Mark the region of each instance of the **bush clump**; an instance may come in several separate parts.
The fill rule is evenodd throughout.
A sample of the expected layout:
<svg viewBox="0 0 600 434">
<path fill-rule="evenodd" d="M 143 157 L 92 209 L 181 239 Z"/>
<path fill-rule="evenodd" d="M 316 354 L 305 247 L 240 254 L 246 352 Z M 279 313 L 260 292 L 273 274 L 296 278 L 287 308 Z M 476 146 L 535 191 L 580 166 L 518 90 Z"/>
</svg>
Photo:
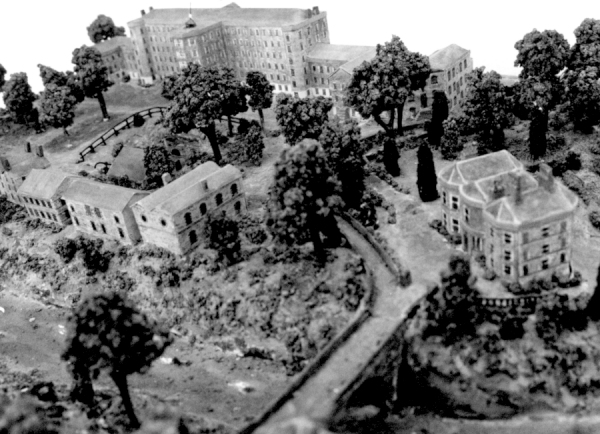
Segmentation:
<svg viewBox="0 0 600 434">
<path fill-rule="evenodd" d="M 80 235 L 73 239 L 64 238 L 56 241 L 54 245 L 54 250 L 64 262 L 65 264 L 71 262 L 79 251 L 84 266 L 88 271 L 95 272 L 103 272 L 107 271 L 114 253 L 109 251 L 102 251 L 103 241 L 99 239 L 90 239 Z"/>
<path fill-rule="evenodd" d="M 588 214 L 588 218 L 590 222 L 595 229 L 600 231 L 600 212 L 595 210 L 593 211 L 592 211 Z"/>
<path fill-rule="evenodd" d="M 144 125 L 145 121 L 145 119 L 139 114 L 135 114 L 133 117 L 133 126 L 136 127 L 140 127 Z"/>
</svg>

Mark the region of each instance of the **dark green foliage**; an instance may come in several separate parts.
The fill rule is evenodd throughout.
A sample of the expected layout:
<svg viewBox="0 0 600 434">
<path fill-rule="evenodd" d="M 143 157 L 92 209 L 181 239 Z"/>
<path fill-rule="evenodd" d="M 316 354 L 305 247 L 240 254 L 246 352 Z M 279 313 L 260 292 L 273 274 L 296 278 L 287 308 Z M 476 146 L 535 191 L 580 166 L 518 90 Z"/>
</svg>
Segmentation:
<svg viewBox="0 0 600 434">
<path fill-rule="evenodd" d="M 552 169 L 554 176 L 561 176 L 568 170 L 577 171 L 581 169 L 582 165 L 581 161 L 580 156 L 577 152 L 571 151 L 563 152 L 556 152 L 552 158 L 546 162 Z"/>
<path fill-rule="evenodd" d="M 273 92 L 274 86 L 270 84 L 266 77 L 262 72 L 256 71 L 248 71 L 246 78 L 246 82 L 247 88 L 246 92 L 249 97 L 248 104 L 252 109 L 254 111 L 258 110 L 260 119 L 261 126 L 264 128 L 264 118 L 263 109 L 267 109 L 271 107 L 273 100 Z"/>
<path fill-rule="evenodd" d="M 165 125 L 174 133 L 188 132 L 195 127 L 207 136 L 213 151 L 215 161 L 218 165 L 222 158 L 214 122 L 225 116 L 232 116 L 239 112 L 245 104 L 245 98 L 240 89 L 240 83 L 236 81 L 232 68 L 228 67 L 203 67 L 191 62 L 168 87 L 168 92 L 173 98 L 165 118 Z"/>
<path fill-rule="evenodd" d="M 78 246 L 77 242 L 73 239 L 67 238 L 59 238 L 54 244 L 54 250 L 58 256 L 62 259 L 65 264 L 70 262 L 75 256 L 78 250 Z"/>
<path fill-rule="evenodd" d="M 173 93 L 173 89 L 175 84 L 177 80 L 177 76 L 175 75 L 169 75 L 165 77 L 164 76 L 162 83 L 161 95 L 168 100 L 173 100 L 175 96 Z"/>
<path fill-rule="evenodd" d="M 209 213 L 206 218 L 204 228 L 204 236 L 207 242 L 208 247 L 217 251 L 219 255 L 218 261 L 226 260 L 228 264 L 232 264 L 238 261 L 240 256 L 241 242 L 238 222 L 228 217 L 227 215 L 218 213 Z"/>
<path fill-rule="evenodd" d="M 146 176 L 146 183 L 150 185 L 155 185 L 158 189 L 162 184 L 162 175 L 166 173 L 171 174 L 175 169 L 175 163 L 171 158 L 168 151 L 164 146 L 158 145 L 151 145 L 151 146 L 144 148 L 144 164 Z"/>
<path fill-rule="evenodd" d="M 501 76 L 494 71 L 484 73 L 484 67 L 480 67 L 467 74 L 466 100 L 463 104 L 463 111 L 470 124 L 469 128 L 477 134 L 480 148 L 479 153 L 495 152 L 504 148 L 504 129 L 509 127 L 513 123 L 512 108 L 512 100 L 507 94 L 505 87 L 501 82 Z"/>
<path fill-rule="evenodd" d="M 457 120 L 451 117 L 444 121 L 443 124 L 444 134 L 442 138 L 441 149 L 441 153 L 444 159 L 453 160 L 457 158 L 464 146 L 460 140 L 459 127 Z"/>
<path fill-rule="evenodd" d="M 276 239 L 287 244 L 302 244 L 312 240 L 316 255 L 322 259 L 324 254 L 321 233 L 333 245 L 340 242 L 340 235 L 334 215 L 343 205 L 340 195 L 340 186 L 328 167 L 325 153 L 317 141 L 306 139 L 298 145 L 284 151 L 275 165 L 275 179 L 270 191 L 270 200 L 268 212 L 267 224 Z"/>
<path fill-rule="evenodd" d="M 136 113 L 133 117 L 133 126 L 136 127 L 140 127 L 144 125 L 145 121 L 144 117 L 141 115 Z"/>
<path fill-rule="evenodd" d="M 585 306 L 590 306 L 591 301 L 582 296 L 571 298 L 564 294 L 555 293 L 542 298 L 538 303 L 536 310 L 536 331 L 539 337 L 544 340 L 547 344 L 552 345 L 563 331 L 580 331 L 586 328 L 588 319 L 594 319 L 590 315 L 595 315 Z"/>
<path fill-rule="evenodd" d="M 586 68 L 578 70 L 570 70 L 565 73 L 562 78 L 565 88 L 565 97 L 568 102 L 567 109 L 575 130 L 585 134 L 592 134 L 594 126 L 600 124 L 600 70 L 595 66 L 587 66 Z"/>
<path fill-rule="evenodd" d="M 23 212 L 24 208 L 21 206 L 13 203 L 9 201 L 5 195 L 0 195 L 0 225 L 17 219 L 19 212 Z"/>
<path fill-rule="evenodd" d="M 586 313 L 590 320 L 595 321 L 600 321 L 600 265 L 598 268 L 596 279 L 597 279 L 595 288 L 592 296 L 586 308 Z M 596 221 L 598 222 L 599 226 L 593 225 L 600 230 L 600 213 L 596 212 Z M 590 214 L 590 220 L 591 218 L 591 212 Z"/>
<path fill-rule="evenodd" d="M 527 318 L 511 317 L 506 317 L 502 322 L 499 329 L 499 334 L 501 339 L 506 340 L 514 340 L 521 339 L 524 335 L 525 331 L 523 325 L 526 319 Z"/>
<path fill-rule="evenodd" d="M 86 269 L 91 272 L 105 272 L 108 270 L 113 254 L 111 251 L 102 251 L 103 244 L 103 240 L 99 239 L 92 239 L 79 235 L 74 239 L 77 249 L 80 253 L 83 264 Z"/>
<path fill-rule="evenodd" d="M 448 100 L 444 91 L 437 90 L 433 92 L 432 114 L 432 118 L 427 130 L 429 143 L 434 150 L 440 147 L 442 137 L 444 132 L 443 127 L 443 123 L 448 117 L 449 113 Z"/>
<path fill-rule="evenodd" d="M 595 67 L 600 69 L 600 19 L 585 18 L 582 22 L 574 31 L 576 42 L 571 49 L 568 66 L 570 70 L 581 70 L 590 67 Z"/>
<path fill-rule="evenodd" d="M 7 72 L 5 68 L 0 63 L 0 93 L 6 81 L 5 78 Z"/>
<path fill-rule="evenodd" d="M 285 93 L 277 94 L 275 112 L 276 118 L 288 143 L 293 146 L 305 138 L 317 140 L 321 134 L 324 126 L 328 120 L 329 116 L 329 111 L 333 108 L 333 103 L 331 99 L 320 96 L 313 98 L 303 98 L 293 97 Z"/>
<path fill-rule="evenodd" d="M 361 203 L 361 199 L 365 190 L 365 163 L 362 157 L 364 153 L 364 146 L 360 139 L 361 135 L 360 129 L 355 121 L 350 121 L 343 124 L 330 122 L 325 125 L 322 133 L 319 139 L 327 158 L 328 166 L 341 184 L 341 196 L 347 208 L 358 209 Z"/>
<path fill-rule="evenodd" d="M 418 163 L 417 168 L 417 184 L 420 198 L 423 202 L 427 202 L 435 200 L 439 197 L 437 190 L 437 177 L 432 152 L 427 144 L 423 143 L 418 149 L 417 154 Z"/>
<path fill-rule="evenodd" d="M 73 397 L 83 398 L 84 403 L 89 404 L 93 398 L 92 380 L 98 378 L 101 371 L 107 372 L 118 388 L 132 428 L 138 428 L 139 424 L 132 405 L 127 384 L 127 376 L 137 372 L 143 373 L 148 370 L 152 362 L 161 355 L 172 342 L 172 338 L 167 330 L 159 326 L 138 310 L 132 302 L 116 292 L 89 296 L 77 306 L 69 319 L 69 333 L 67 337 L 67 346 L 61 357 L 66 361 L 74 380 Z"/>
<path fill-rule="evenodd" d="M 401 171 L 398 162 L 400 156 L 397 148 L 397 144 L 395 139 L 388 136 L 384 138 L 383 149 L 383 163 L 386 170 L 391 176 L 395 177 L 400 176 Z"/>
<path fill-rule="evenodd" d="M 588 218 L 590 222 L 594 228 L 600 231 L 600 212 L 595 210 L 589 212 L 588 217 Z"/>
<path fill-rule="evenodd" d="M 20 395 L 12 401 L 5 394 L 0 397 L 0 433 L 5 434 L 57 434 L 60 432 L 58 424 L 50 418 L 43 404 L 33 396 L 26 394 Z"/>
<path fill-rule="evenodd" d="M 548 127 L 548 119 L 549 113 L 555 106 L 561 102 L 562 88 L 558 74 L 566 67 L 569 54 L 569 45 L 563 35 L 553 30 L 547 30 L 540 32 L 535 29 L 514 45 L 518 52 L 515 66 L 521 66 L 519 91 L 521 102 L 529 111 L 531 120 L 529 137 L 530 143 L 530 153 L 533 158 L 540 158 L 546 154 L 546 135 Z"/>
<path fill-rule="evenodd" d="M 70 90 L 70 93 L 75 99 L 78 104 L 86 98 L 82 88 L 81 81 L 77 75 L 72 71 L 68 71 L 64 73 L 44 65 L 38 64 L 38 68 L 40 69 L 40 75 L 44 88 L 51 84 L 61 87 L 67 86 Z"/>
<path fill-rule="evenodd" d="M 19 73 L 11 74 L 10 79 L 3 85 L 3 98 L 6 108 L 11 115 L 14 121 L 21 124 L 29 123 L 29 118 L 33 109 L 33 102 L 36 98 L 30 87 L 26 73 Z"/>
<path fill-rule="evenodd" d="M 125 36 L 125 31 L 124 27 L 117 27 L 111 18 L 104 15 L 100 14 L 87 28 L 88 35 L 93 43 L 98 43 L 116 36 Z"/>
<path fill-rule="evenodd" d="M 256 166 L 260 166 L 263 156 L 264 144 L 261 126 L 253 120 L 252 123 L 240 140 L 240 144 L 242 147 L 245 160 L 250 162 Z"/>
<path fill-rule="evenodd" d="M 407 98 L 416 90 L 423 89 L 431 71 L 428 58 L 418 53 L 409 51 L 399 37 L 393 35 L 391 41 L 381 45 L 377 45 L 375 58 L 369 62 L 366 61 L 354 69 L 351 81 L 346 90 L 345 104 L 357 110 L 363 118 L 373 117 L 389 136 L 403 135 L 402 122 L 403 108 Z M 389 112 L 389 118 L 387 122 L 383 120 L 381 116 L 384 112 Z M 397 130 L 394 125 L 396 117 L 398 121 Z"/>
<path fill-rule="evenodd" d="M 75 65 L 74 70 L 80 80 L 83 91 L 86 97 L 98 99 L 104 120 L 109 118 L 103 94 L 114 83 L 108 79 L 108 70 L 103 61 L 101 54 L 96 48 L 84 46 L 77 48 L 73 51 L 72 63 Z"/>
<path fill-rule="evenodd" d="M 68 135 L 67 128 L 72 125 L 75 115 L 75 107 L 77 103 L 76 98 L 72 95 L 71 90 L 68 86 L 59 86 L 52 84 L 47 84 L 42 94 L 41 101 L 41 114 L 40 121 L 46 125 L 50 125 L 55 128 L 62 128 L 65 134 Z"/>
</svg>

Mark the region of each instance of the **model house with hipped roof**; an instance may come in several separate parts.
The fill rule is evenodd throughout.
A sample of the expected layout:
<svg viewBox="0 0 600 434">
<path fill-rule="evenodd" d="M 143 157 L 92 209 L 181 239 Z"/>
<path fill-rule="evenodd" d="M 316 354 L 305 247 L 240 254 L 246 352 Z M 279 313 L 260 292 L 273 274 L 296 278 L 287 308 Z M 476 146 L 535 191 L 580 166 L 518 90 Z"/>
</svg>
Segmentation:
<svg viewBox="0 0 600 434">
<path fill-rule="evenodd" d="M 176 254 L 182 255 L 188 253 L 197 247 L 202 238 L 204 218 L 210 212 L 222 212 L 233 215 L 238 215 L 246 211 L 246 200 L 243 188 L 241 172 L 231 164 L 221 168 L 215 163 L 210 161 L 201 165 L 184 175 L 136 202 L 132 207 L 143 241 L 166 249 Z"/>
<path fill-rule="evenodd" d="M 107 184 L 81 178 L 72 182 L 61 197 L 65 201 L 71 215 L 72 221 L 77 231 L 90 235 L 111 240 L 116 240 L 125 244 L 133 245 L 142 240 L 131 206 L 142 198 L 146 197 L 149 193 L 115 185 Z"/>
<path fill-rule="evenodd" d="M 19 188 L 17 192 L 21 199 L 23 205 L 26 209 L 29 215 L 52 223 L 56 223 L 65 226 L 71 223 L 70 213 L 62 196 L 72 182 L 80 177 L 50 168 L 42 170 L 38 169 L 32 169 L 28 176 Z"/>
<path fill-rule="evenodd" d="M 44 157 L 43 148 L 40 146 L 36 148 L 36 152 L 32 154 L 31 145 L 27 142 L 24 146 L 24 152 L 10 159 L 6 157 L 0 157 L 0 195 L 5 195 L 9 201 L 20 205 L 24 205 L 17 192 L 21 185 L 33 169 L 37 169 L 41 170 L 51 167 L 50 162 Z"/>
<path fill-rule="evenodd" d="M 523 165 L 507 151 L 493 153 L 453 163 L 438 172 L 438 186 L 442 200 L 442 216 L 447 231 L 461 235 L 463 248 L 469 253 L 481 252 L 485 254 L 487 266 L 505 281 L 525 283 L 533 278 L 550 278 L 552 274 L 567 275 L 571 272 L 571 247 L 574 213 L 578 203 L 578 197 L 553 176 L 551 168 L 545 164 L 541 165 L 539 171 L 534 175 L 526 171 Z"/>
</svg>

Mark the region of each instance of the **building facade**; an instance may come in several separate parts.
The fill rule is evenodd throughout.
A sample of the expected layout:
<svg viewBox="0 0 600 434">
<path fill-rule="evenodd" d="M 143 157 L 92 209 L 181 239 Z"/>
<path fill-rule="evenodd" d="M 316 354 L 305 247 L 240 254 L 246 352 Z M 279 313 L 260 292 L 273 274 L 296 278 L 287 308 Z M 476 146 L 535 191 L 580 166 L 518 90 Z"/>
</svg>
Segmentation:
<svg viewBox="0 0 600 434">
<path fill-rule="evenodd" d="M 485 254 L 487 266 L 505 281 L 524 283 L 534 278 L 550 278 L 552 274 L 565 275 L 571 273 L 571 245 L 574 214 L 579 199 L 558 180 L 554 179 L 551 168 L 544 163 L 535 176 L 526 171 L 521 163 L 506 150 L 454 163 L 441 170 L 438 175 L 438 186 L 442 200 L 442 217 L 447 231 L 461 235 L 463 248 L 469 253 L 480 252 Z"/>
<path fill-rule="evenodd" d="M 135 203 L 132 207 L 143 241 L 166 249 L 176 254 L 183 255 L 192 251 L 202 241 L 203 225 L 206 215 L 210 212 L 224 212 L 231 215 L 238 215 L 246 212 L 246 202 L 241 173 L 238 169 L 230 165 L 220 168 L 215 162 L 206 162 Z"/>
<path fill-rule="evenodd" d="M 100 238 L 119 241 L 124 244 L 133 245 L 141 241 L 141 236 L 131 207 L 134 203 L 147 196 L 150 193 L 81 178 L 72 182 L 62 195 L 62 199 L 65 201 L 73 223 L 77 231 Z"/>
<path fill-rule="evenodd" d="M 26 209 L 29 216 L 41 219 L 50 223 L 56 223 L 65 226 L 71 224 L 71 218 L 65 202 L 61 197 L 71 183 L 80 177 L 51 168 L 41 170 L 33 168 L 17 192 L 22 202 L 21 203 Z"/>
<path fill-rule="evenodd" d="M 131 39 L 124 36 L 117 36 L 94 45 L 95 48 L 101 53 L 103 62 L 108 69 L 109 76 L 112 81 L 117 82 L 123 81 L 127 77 L 134 79 L 140 78 L 137 72 L 138 66 Z"/>
<path fill-rule="evenodd" d="M 20 205 L 24 205 L 24 203 L 17 193 L 19 188 L 33 169 L 45 169 L 50 167 L 50 162 L 44 156 L 43 149 L 40 145 L 36 150 L 35 154 L 31 152 L 31 145 L 27 142 L 24 146 L 24 152 L 16 158 L 10 160 L 6 157 L 0 157 L 0 195 L 5 195 L 9 201 Z"/>
</svg>

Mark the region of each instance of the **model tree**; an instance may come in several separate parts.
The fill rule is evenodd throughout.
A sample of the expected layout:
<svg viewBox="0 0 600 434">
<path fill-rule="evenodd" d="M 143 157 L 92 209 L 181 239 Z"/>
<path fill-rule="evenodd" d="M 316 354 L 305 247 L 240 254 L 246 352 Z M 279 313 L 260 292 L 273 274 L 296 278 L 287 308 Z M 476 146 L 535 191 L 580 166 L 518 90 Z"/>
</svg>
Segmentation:
<svg viewBox="0 0 600 434">
<path fill-rule="evenodd" d="M 168 150 L 164 146 L 158 145 L 152 145 L 144 148 L 144 164 L 146 177 L 145 182 L 149 188 L 158 188 L 162 186 L 162 175 L 166 173 L 171 174 L 175 169 L 175 163 L 170 157 Z"/>
<path fill-rule="evenodd" d="M 125 31 L 124 27 L 116 27 L 113 21 L 110 17 L 100 14 L 87 28 L 88 35 L 93 43 L 98 43 L 116 36 L 125 36 Z"/>
<path fill-rule="evenodd" d="M 442 138 L 441 151 L 443 158 L 449 160 L 455 160 L 463 149 L 463 145 L 460 140 L 460 131 L 458 123 L 456 119 L 451 117 L 444 121 L 443 124 L 444 134 Z"/>
<path fill-rule="evenodd" d="M 218 213 L 209 213 L 205 219 L 204 230 L 204 235 L 207 241 L 207 246 L 212 249 L 218 252 L 220 261 L 224 260 L 231 264 L 235 263 L 239 258 L 241 246 L 241 240 L 239 234 L 239 227 L 237 222 L 224 214 Z"/>
<path fill-rule="evenodd" d="M 432 111 L 431 120 L 427 131 L 429 144 L 435 149 L 439 148 L 444 131 L 443 130 L 443 122 L 448 118 L 449 112 L 448 100 L 444 91 L 436 90 L 433 93 Z"/>
<path fill-rule="evenodd" d="M 191 62 L 177 77 L 167 90 L 173 97 L 165 118 L 165 125 L 174 133 L 186 132 L 196 128 L 206 135 L 213 151 L 214 160 L 218 165 L 222 159 L 216 131 L 215 121 L 220 120 L 222 116 L 229 116 L 235 114 L 235 108 L 240 107 L 239 102 L 232 97 L 233 91 L 237 85 L 231 78 L 231 67 L 203 67 Z"/>
<path fill-rule="evenodd" d="M 231 138 L 233 135 L 233 130 L 232 117 L 240 113 L 246 112 L 248 108 L 246 97 L 246 88 L 235 77 L 233 69 L 228 67 L 222 68 L 223 78 L 226 82 L 224 89 L 225 96 L 224 107 L 224 113 L 227 118 L 228 126 L 228 133 Z"/>
<path fill-rule="evenodd" d="M 19 73 L 11 74 L 10 79 L 3 85 L 3 97 L 6 108 L 13 118 L 16 123 L 24 124 L 29 122 L 33 110 L 33 102 L 36 98 L 28 82 L 28 78 L 26 73 L 21 72 Z"/>
<path fill-rule="evenodd" d="M 162 83 L 161 96 L 168 100 L 173 100 L 174 96 L 173 91 L 175 83 L 177 80 L 177 75 L 170 75 L 165 77 L 164 76 Z"/>
<path fill-rule="evenodd" d="M 571 49 L 566 73 L 562 76 L 564 84 L 569 116 L 573 123 L 575 130 L 588 134 L 593 133 L 593 126 L 600 123 L 600 74 L 600 20 L 586 19 L 575 30 L 576 42 Z"/>
<path fill-rule="evenodd" d="M 565 68 L 569 55 L 569 45 L 563 35 L 553 30 L 547 30 L 540 32 L 535 29 L 514 45 L 518 52 L 515 66 L 522 66 L 519 76 L 522 82 L 520 96 L 530 110 L 530 117 L 531 121 L 529 133 L 529 144 L 531 157 L 539 158 L 545 155 L 547 146 L 547 136 L 549 112 L 560 102 L 562 88 L 558 74 Z"/>
<path fill-rule="evenodd" d="M 101 108 L 103 119 L 108 120 L 109 118 L 103 94 L 114 83 L 108 79 L 108 71 L 102 60 L 101 54 L 96 48 L 84 46 L 78 48 L 73 51 L 72 63 L 75 65 L 74 70 L 81 82 L 82 88 L 86 97 L 97 99 Z"/>
<path fill-rule="evenodd" d="M 476 133 L 479 141 L 479 153 L 483 154 L 489 151 L 493 152 L 503 149 L 505 136 L 504 129 L 509 127 L 513 123 L 512 106 L 512 100 L 508 95 L 504 86 L 501 82 L 501 77 L 496 71 L 484 72 L 485 68 L 480 67 L 467 74 L 466 98 L 463 104 L 463 110 L 469 125 L 469 129 Z"/>
<path fill-rule="evenodd" d="M 247 92 L 249 97 L 248 104 L 252 109 L 254 111 L 258 111 L 262 128 L 264 128 L 264 116 L 263 109 L 267 109 L 271 107 L 273 100 L 273 92 L 274 86 L 270 84 L 265 75 L 259 71 L 249 71 L 246 76 Z"/>
<path fill-rule="evenodd" d="M 0 92 L 1 92 L 3 87 L 6 82 L 5 78 L 7 70 L 2 66 L 4 65 L 0 64 Z"/>
<path fill-rule="evenodd" d="M 346 89 L 345 103 L 359 112 L 363 118 L 373 118 L 390 136 L 403 135 L 402 122 L 403 108 L 408 96 L 418 89 L 423 89 L 430 74 L 431 70 L 428 58 L 418 53 L 409 51 L 399 37 L 393 36 L 391 41 L 381 45 L 377 45 L 375 58 L 369 62 L 364 62 L 354 70 L 350 83 Z M 384 112 L 390 113 L 387 122 L 381 117 Z M 394 127 L 395 117 L 398 117 L 398 128 Z"/>
<path fill-rule="evenodd" d="M 432 201 L 438 198 L 437 185 L 437 177 L 432 153 L 429 147 L 426 143 L 422 143 L 418 149 L 417 154 L 418 161 L 417 170 L 417 184 L 420 198 L 424 202 Z"/>
<path fill-rule="evenodd" d="M 172 342 L 169 332 L 152 321 L 139 311 L 132 302 L 115 292 L 89 296 L 80 305 L 76 307 L 69 320 L 70 329 L 67 338 L 67 347 L 61 357 L 66 361 L 75 381 L 72 396 L 80 398 L 86 396 L 83 403 L 90 404 L 90 393 L 93 400 L 92 379 L 96 379 L 102 371 L 108 372 L 117 387 L 132 427 L 136 428 L 140 425 L 135 413 L 129 392 L 127 377 L 136 372 L 143 373 L 147 371 L 154 360 L 159 357 Z"/>
<path fill-rule="evenodd" d="M 75 97 L 77 103 L 82 102 L 85 98 L 80 79 L 73 71 L 68 71 L 64 73 L 44 65 L 38 64 L 38 68 L 40 69 L 40 76 L 45 87 L 51 84 L 61 87 L 65 86 L 69 88 L 72 96 Z"/>
<path fill-rule="evenodd" d="M 241 145 L 243 148 L 244 157 L 246 161 L 250 161 L 253 165 L 258 166 L 262 163 L 263 151 L 265 147 L 261 127 L 256 121 L 252 121 L 249 125 L 247 129 L 243 134 L 241 140 Z"/>
<path fill-rule="evenodd" d="M 398 150 L 396 140 L 393 138 L 388 136 L 384 138 L 383 149 L 383 160 L 384 166 L 386 170 L 391 176 L 395 177 L 400 176 L 401 172 L 398 162 L 400 156 Z"/>
<path fill-rule="evenodd" d="M 325 125 L 319 140 L 326 154 L 328 165 L 340 183 L 341 187 L 340 195 L 347 207 L 353 209 L 359 209 L 361 203 L 361 199 L 365 190 L 365 162 L 363 159 L 364 147 L 361 141 L 361 131 L 356 121 L 349 121 L 343 124 L 330 122 Z"/>
<path fill-rule="evenodd" d="M 340 235 L 334 215 L 343 205 L 340 195 L 340 187 L 327 165 L 327 156 L 316 140 L 306 139 L 297 145 L 284 150 L 279 160 L 275 165 L 275 179 L 270 191 L 270 205 L 267 223 L 275 238 L 287 244 L 302 244 L 312 240 L 315 254 L 319 259 L 324 260 L 324 246 L 321 238 L 322 234 L 334 245 L 340 242 Z"/>
<path fill-rule="evenodd" d="M 42 94 L 41 101 L 41 112 L 40 121 L 44 124 L 50 125 L 55 128 L 62 128 L 65 135 L 69 135 L 67 128 L 73 124 L 73 120 L 75 116 L 75 107 L 77 103 L 76 98 L 72 95 L 70 87 L 64 86 L 58 86 L 54 84 L 48 84 Z"/>
<path fill-rule="evenodd" d="M 333 106 L 332 100 L 320 96 L 313 98 L 303 98 L 293 97 L 284 93 L 280 93 L 276 99 L 275 115 L 278 122 L 287 141 L 290 145 L 294 145 L 303 139 L 307 138 L 312 139 L 318 139 L 329 116 L 329 112 Z"/>
</svg>

